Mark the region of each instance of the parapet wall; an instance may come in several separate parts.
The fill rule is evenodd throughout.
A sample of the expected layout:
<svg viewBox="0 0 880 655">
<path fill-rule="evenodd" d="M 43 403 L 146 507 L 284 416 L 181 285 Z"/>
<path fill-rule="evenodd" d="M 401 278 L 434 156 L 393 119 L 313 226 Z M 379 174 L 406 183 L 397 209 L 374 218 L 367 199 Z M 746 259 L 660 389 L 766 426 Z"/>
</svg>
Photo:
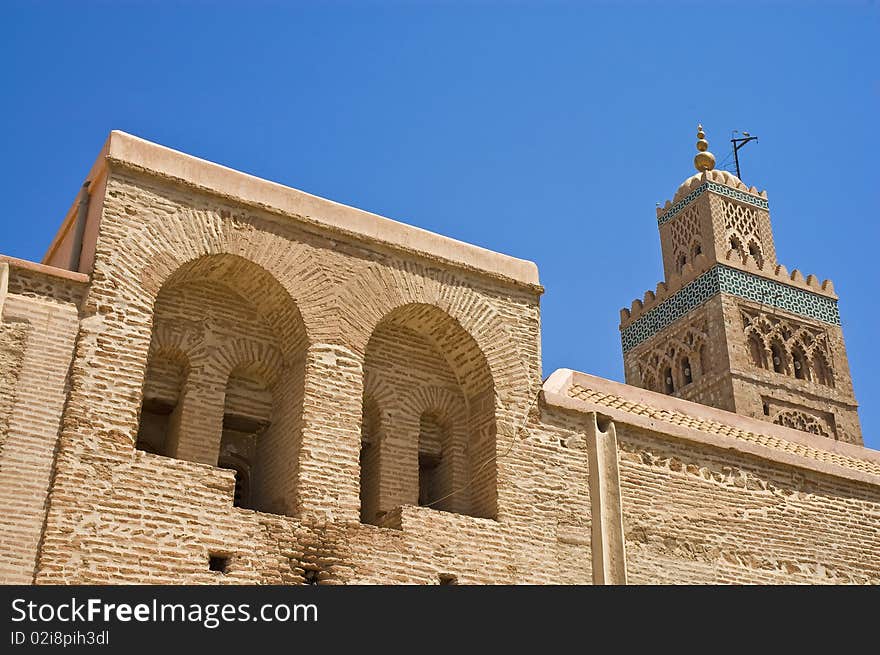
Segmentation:
<svg viewBox="0 0 880 655">
<path fill-rule="evenodd" d="M 880 525 L 876 513 L 880 503 L 880 453 L 580 373 L 564 370 L 555 372 L 545 383 L 545 395 L 551 404 L 584 413 L 595 412 L 614 422 L 618 438 L 623 521 L 629 582 L 652 584 L 784 583 L 877 583 L 880 578 L 880 553 L 876 548 Z"/>
</svg>

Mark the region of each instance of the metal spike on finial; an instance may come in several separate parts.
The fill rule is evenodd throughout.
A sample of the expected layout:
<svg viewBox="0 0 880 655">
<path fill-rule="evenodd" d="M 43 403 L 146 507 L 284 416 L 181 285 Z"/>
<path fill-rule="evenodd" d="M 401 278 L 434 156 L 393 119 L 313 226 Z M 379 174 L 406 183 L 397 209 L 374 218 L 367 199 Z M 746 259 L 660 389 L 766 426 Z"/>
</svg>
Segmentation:
<svg viewBox="0 0 880 655">
<path fill-rule="evenodd" d="M 697 171 L 703 172 L 714 169 L 715 165 L 715 157 L 708 149 L 709 145 L 701 124 L 698 124 L 697 141 L 696 145 L 698 152 L 694 159 L 694 165 Z"/>
</svg>

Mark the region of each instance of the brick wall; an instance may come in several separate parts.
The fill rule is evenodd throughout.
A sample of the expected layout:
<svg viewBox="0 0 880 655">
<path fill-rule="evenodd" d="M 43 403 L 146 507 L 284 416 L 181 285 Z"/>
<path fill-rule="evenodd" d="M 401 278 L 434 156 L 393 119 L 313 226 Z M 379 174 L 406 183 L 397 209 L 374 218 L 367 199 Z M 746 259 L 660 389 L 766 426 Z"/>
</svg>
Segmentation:
<svg viewBox="0 0 880 655">
<path fill-rule="evenodd" d="M 645 431 L 618 427 L 621 452 L 620 461 L 629 580 L 634 583 L 762 583 L 822 583 L 839 584 L 877 582 L 880 578 L 880 559 L 876 546 L 880 541 L 880 523 L 874 517 L 880 507 L 880 489 L 710 448 L 678 443 Z"/>
<path fill-rule="evenodd" d="M 0 452 L 0 584 L 31 583 L 34 579 L 37 551 L 42 533 L 62 410 L 67 390 L 67 375 L 77 330 L 78 312 L 74 300 L 82 291 L 82 285 L 36 272 L 13 267 L 9 274 L 7 294 L 2 305 L 2 324 L 0 328 Z"/>
</svg>

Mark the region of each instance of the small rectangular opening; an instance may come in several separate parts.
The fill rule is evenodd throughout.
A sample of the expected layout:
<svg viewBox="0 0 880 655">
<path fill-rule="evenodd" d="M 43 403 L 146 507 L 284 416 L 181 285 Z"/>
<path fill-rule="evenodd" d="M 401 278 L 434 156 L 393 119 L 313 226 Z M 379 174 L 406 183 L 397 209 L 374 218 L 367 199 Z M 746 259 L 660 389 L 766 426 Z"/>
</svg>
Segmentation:
<svg viewBox="0 0 880 655">
<path fill-rule="evenodd" d="M 209 570 L 211 571 L 225 574 L 227 571 L 229 560 L 229 556 L 225 555 L 213 553 L 209 555 Z"/>
<path fill-rule="evenodd" d="M 452 574 L 439 574 L 439 585 L 458 585 L 458 579 L 456 575 Z"/>
</svg>

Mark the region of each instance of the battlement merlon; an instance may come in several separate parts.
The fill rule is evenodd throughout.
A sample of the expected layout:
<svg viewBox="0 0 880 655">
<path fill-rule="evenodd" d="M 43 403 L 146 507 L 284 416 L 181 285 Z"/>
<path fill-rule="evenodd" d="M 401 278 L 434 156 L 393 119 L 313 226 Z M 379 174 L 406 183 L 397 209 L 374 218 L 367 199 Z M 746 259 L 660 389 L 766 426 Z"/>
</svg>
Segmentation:
<svg viewBox="0 0 880 655">
<path fill-rule="evenodd" d="M 114 129 L 110 134 L 86 180 L 93 200 L 90 204 L 80 271 L 89 273 L 100 219 L 100 202 L 108 170 L 116 167 L 137 171 L 169 180 L 238 202 L 281 214 L 292 219 L 324 229 L 422 256 L 453 266 L 489 276 L 543 293 L 536 264 L 463 242 L 244 173 L 154 143 Z M 74 201 L 42 261 L 43 264 L 64 268 L 69 266 L 78 201 Z"/>
</svg>

